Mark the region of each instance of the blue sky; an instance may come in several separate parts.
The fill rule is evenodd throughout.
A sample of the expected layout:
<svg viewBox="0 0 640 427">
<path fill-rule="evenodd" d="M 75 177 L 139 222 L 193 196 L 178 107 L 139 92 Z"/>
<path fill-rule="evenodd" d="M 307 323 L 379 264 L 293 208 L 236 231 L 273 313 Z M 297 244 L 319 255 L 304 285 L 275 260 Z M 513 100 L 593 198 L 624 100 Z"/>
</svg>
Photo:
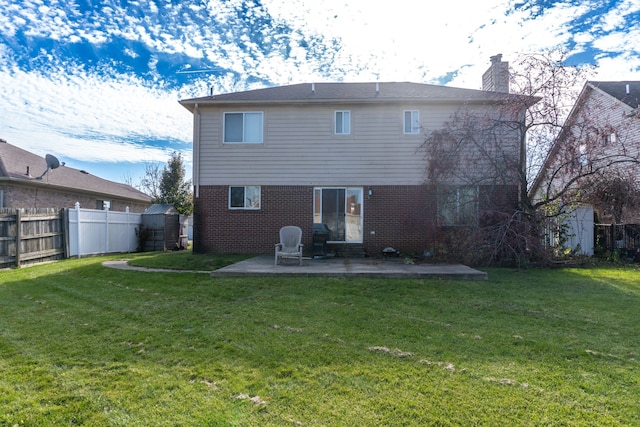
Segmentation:
<svg viewBox="0 0 640 427">
<path fill-rule="evenodd" d="M 120 183 L 128 178 L 138 184 L 147 164 L 165 165 L 172 151 L 183 153 L 190 174 L 192 127 L 191 114 L 177 103 L 179 99 L 232 91 L 292 83 L 331 81 L 411 81 L 478 89 L 490 56 L 501 52 L 505 61 L 518 55 L 562 46 L 570 50 L 572 64 L 594 64 L 597 80 L 640 80 L 640 0 L 448 0 L 435 7 L 413 0 L 374 3 L 369 0 L 131 0 L 0 0 L 0 138 L 40 155 L 53 154 L 68 165 Z"/>
</svg>

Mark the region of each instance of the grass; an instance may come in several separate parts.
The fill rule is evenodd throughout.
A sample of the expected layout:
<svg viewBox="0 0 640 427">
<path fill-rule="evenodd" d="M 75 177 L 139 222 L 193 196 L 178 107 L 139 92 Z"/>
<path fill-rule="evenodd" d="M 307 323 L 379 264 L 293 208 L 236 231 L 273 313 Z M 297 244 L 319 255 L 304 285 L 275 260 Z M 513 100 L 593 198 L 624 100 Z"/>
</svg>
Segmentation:
<svg viewBox="0 0 640 427">
<path fill-rule="evenodd" d="M 216 426 L 531 425 L 640 425 L 640 379 L 639 350 L 640 284 L 637 267 L 518 271 L 492 268 L 488 282 L 403 279 L 305 278 L 212 278 L 205 274 L 167 274 L 107 269 L 100 264 L 113 256 L 66 261 L 0 272 L 0 425 Z M 133 255 L 134 262 L 171 264 L 182 253 L 146 259 L 149 254 Z"/>
</svg>

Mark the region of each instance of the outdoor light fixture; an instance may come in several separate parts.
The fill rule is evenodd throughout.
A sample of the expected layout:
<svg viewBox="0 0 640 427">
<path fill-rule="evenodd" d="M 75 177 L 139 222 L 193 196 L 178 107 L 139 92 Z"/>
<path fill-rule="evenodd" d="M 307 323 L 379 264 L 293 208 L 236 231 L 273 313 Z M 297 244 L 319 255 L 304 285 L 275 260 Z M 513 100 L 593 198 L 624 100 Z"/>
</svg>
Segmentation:
<svg viewBox="0 0 640 427">
<path fill-rule="evenodd" d="M 373 190 L 372 188 L 368 188 L 368 196 L 370 199 L 373 195 Z"/>
</svg>

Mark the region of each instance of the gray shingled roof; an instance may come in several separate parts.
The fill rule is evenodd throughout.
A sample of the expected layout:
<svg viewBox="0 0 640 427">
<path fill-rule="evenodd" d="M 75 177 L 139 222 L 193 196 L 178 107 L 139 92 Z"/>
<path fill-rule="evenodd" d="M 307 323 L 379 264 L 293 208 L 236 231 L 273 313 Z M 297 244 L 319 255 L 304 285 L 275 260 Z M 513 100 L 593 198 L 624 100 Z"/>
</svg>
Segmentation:
<svg viewBox="0 0 640 427">
<path fill-rule="evenodd" d="M 169 204 L 154 204 L 145 209 L 143 214 L 150 215 L 161 215 L 174 214 L 176 215 L 180 213 L 177 210 L 173 205 Z"/>
<path fill-rule="evenodd" d="M 125 199 L 147 202 L 151 202 L 151 197 L 144 193 L 128 185 L 106 180 L 76 169 L 64 166 L 49 170 L 42 180 L 37 179 L 47 168 L 46 159 L 1 140 L 0 141 L 0 183 L 7 180 L 19 183 L 28 183 L 34 185 L 53 186 L 85 192 L 97 193 Z"/>
<path fill-rule="evenodd" d="M 640 81 L 590 81 L 588 83 L 614 97 L 632 108 L 638 108 L 640 96 Z"/>
<path fill-rule="evenodd" d="M 370 82 L 368 83 L 307 83 L 273 87 L 181 100 L 181 104 L 189 109 L 195 104 L 241 103 L 256 102 L 286 102 L 290 103 L 301 102 L 332 102 L 343 101 L 352 102 L 399 101 L 415 100 L 424 101 L 492 101 L 503 100 L 507 97 L 515 97 L 516 95 L 419 83 L 403 82 Z"/>
</svg>

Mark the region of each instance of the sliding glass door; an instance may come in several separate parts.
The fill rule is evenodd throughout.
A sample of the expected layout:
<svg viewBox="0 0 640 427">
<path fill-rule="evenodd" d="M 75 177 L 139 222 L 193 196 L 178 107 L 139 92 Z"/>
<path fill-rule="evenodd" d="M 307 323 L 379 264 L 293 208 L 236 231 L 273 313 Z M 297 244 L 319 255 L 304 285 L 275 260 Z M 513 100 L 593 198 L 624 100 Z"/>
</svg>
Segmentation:
<svg viewBox="0 0 640 427">
<path fill-rule="evenodd" d="M 362 187 L 334 187 L 330 188 L 314 188 L 314 223 L 322 223 L 326 225 L 329 230 L 329 241 L 333 242 L 354 243 L 362 243 L 363 230 L 362 223 L 363 211 L 362 207 L 363 191 Z"/>
</svg>

